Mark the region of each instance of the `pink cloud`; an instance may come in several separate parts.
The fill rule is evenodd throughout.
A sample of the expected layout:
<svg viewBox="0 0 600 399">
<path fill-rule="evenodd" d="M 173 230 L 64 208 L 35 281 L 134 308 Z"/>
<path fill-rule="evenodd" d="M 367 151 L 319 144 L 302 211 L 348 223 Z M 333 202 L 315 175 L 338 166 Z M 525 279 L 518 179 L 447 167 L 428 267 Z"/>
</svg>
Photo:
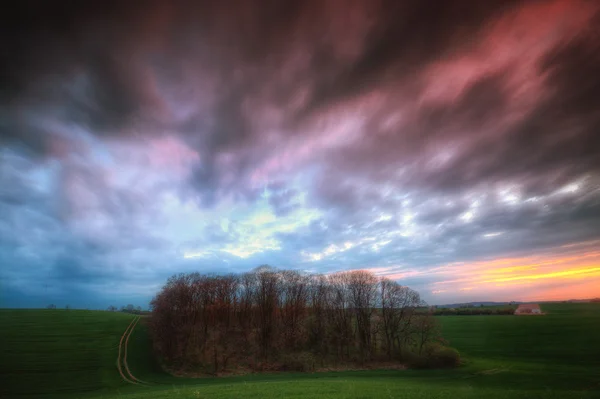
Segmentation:
<svg viewBox="0 0 600 399">
<path fill-rule="evenodd" d="M 455 101 L 470 85 L 485 77 L 509 68 L 510 72 L 507 81 L 507 93 L 511 94 L 515 109 L 537 100 L 544 90 L 543 85 L 544 76 L 538 76 L 538 62 L 551 49 L 572 39 L 593 16 L 594 5 L 589 2 L 555 1 L 553 2 L 532 2 L 502 15 L 495 20 L 490 22 L 480 35 L 456 50 L 452 55 L 430 65 L 422 75 L 428 86 L 423 92 L 420 101 L 425 103 L 434 102 L 446 103 Z"/>
</svg>

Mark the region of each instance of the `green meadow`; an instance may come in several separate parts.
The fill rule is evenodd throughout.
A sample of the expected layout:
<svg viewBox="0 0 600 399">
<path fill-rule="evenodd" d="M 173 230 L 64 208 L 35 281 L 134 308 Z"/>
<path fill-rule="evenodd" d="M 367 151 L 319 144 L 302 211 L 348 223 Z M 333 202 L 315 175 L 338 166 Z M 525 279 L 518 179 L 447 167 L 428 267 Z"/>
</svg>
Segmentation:
<svg viewBox="0 0 600 399">
<path fill-rule="evenodd" d="M 126 314 L 95 311 L 61 310 L 0 310 L 0 375 L 0 397 L 5 398 L 173 398 L 358 398 L 600 398 L 600 303 L 579 303 L 575 304 L 542 304 L 545 316 L 438 316 L 444 337 L 461 352 L 464 363 L 460 368 L 449 370 L 387 370 L 296 374 L 286 373 L 214 378 L 177 378 L 163 372 L 152 356 L 144 317 L 131 335 L 128 346 L 128 364 L 133 375 L 149 385 L 134 385 L 123 381 L 116 368 L 119 340 L 134 317 Z"/>
<path fill-rule="evenodd" d="M 128 314 L 78 310 L 0 310 L 0 372 L 3 381 L 0 385 L 0 397 L 5 398 L 58 393 L 65 396 L 71 393 L 76 394 L 121 386 L 122 382 L 115 365 L 119 340 L 132 317 Z"/>
</svg>

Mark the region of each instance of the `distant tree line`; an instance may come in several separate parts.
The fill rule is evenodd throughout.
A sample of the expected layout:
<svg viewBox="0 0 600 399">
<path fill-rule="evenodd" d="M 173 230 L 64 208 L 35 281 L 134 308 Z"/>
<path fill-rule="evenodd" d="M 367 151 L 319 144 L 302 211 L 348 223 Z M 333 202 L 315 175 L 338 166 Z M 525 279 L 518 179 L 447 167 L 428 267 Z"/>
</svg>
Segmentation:
<svg viewBox="0 0 600 399">
<path fill-rule="evenodd" d="M 438 316 L 451 316 L 456 315 L 460 316 L 479 315 L 513 315 L 515 311 L 516 307 L 505 307 L 501 308 L 491 307 L 469 307 L 467 308 L 438 308 L 433 310 L 433 315 Z"/>
<path fill-rule="evenodd" d="M 46 306 L 46 309 L 57 309 L 57 306 L 54 304 L 50 304 Z M 65 310 L 70 310 L 71 308 L 69 304 L 65 305 Z"/>
<path fill-rule="evenodd" d="M 386 278 L 378 278 L 368 271 L 342 272 L 326 276 L 262 267 L 245 274 L 220 276 L 195 273 L 172 276 L 152 302 L 151 330 L 154 348 L 164 363 L 172 369 L 199 369 L 213 374 L 235 368 L 242 368 L 256 371 L 273 369 L 307 371 L 319 367 L 349 364 L 363 364 L 375 361 L 404 361 L 435 353 L 440 356 L 447 355 L 452 358 L 445 362 L 454 365 L 458 360 L 458 354 L 436 350 L 442 341 L 435 320 L 431 314 L 420 314 L 415 310 L 424 304 L 417 292 Z"/>
<path fill-rule="evenodd" d="M 107 308 L 107 310 L 111 312 L 115 312 L 119 310 L 120 312 L 134 314 L 140 315 L 145 314 L 149 314 L 150 312 L 142 310 L 143 309 L 139 306 L 135 307 L 134 305 L 130 304 L 121 307 L 120 310 L 116 307 L 112 305 Z"/>
</svg>

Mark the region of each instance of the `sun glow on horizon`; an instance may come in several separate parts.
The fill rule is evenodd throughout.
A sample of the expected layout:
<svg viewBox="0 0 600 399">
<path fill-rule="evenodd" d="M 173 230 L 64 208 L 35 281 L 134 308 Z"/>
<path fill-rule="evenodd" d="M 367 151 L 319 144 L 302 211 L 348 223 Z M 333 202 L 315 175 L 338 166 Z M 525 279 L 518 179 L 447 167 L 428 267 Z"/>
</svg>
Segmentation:
<svg viewBox="0 0 600 399">
<path fill-rule="evenodd" d="M 530 257 L 506 258 L 488 261 L 484 261 L 452 267 L 439 274 L 439 280 L 431 285 L 435 288 L 430 291 L 436 293 L 447 291 L 468 291 L 470 295 L 488 299 L 492 298 L 515 298 L 519 300 L 554 300 L 591 298 L 600 295 L 600 251 L 589 251 L 580 254 L 570 255 L 546 255 Z"/>
</svg>

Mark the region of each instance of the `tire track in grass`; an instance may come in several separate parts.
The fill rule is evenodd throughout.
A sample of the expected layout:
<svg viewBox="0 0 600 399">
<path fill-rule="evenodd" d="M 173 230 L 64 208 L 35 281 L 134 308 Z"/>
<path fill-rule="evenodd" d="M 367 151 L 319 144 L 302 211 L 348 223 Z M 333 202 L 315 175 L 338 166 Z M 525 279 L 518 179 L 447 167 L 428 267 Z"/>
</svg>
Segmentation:
<svg viewBox="0 0 600 399">
<path fill-rule="evenodd" d="M 130 323 L 121 337 L 119 344 L 118 351 L 118 355 L 117 359 L 116 364 L 117 369 L 123 380 L 129 383 L 138 385 L 138 383 L 128 378 L 123 372 L 123 370 L 121 364 L 121 356 L 123 345 L 125 338 L 131 330 L 131 328 L 137 320 L 137 318 L 133 318 Z"/>
<path fill-rule="evenodd" d="M 128 349 L 128 345 L 129 339 L 134 330 L 134 329 L 139 322 L 141 318 L 139 315 L 129 331 L 125 340 L 124 352 L 123 363 L 126 373 L 128 374 L 128 378 L 135 382 L 148 385 L 149 383 L 139 379 L 134 376 L 131 372 L 128 366 L 127 359 Z"/>
</svg>

